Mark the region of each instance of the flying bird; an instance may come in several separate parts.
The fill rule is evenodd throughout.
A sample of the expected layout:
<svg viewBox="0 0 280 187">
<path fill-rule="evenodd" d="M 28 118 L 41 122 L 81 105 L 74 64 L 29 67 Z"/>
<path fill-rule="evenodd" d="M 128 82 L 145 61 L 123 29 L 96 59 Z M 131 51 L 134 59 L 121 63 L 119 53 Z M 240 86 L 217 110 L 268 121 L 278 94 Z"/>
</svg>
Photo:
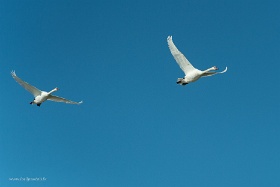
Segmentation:
<svg viewBox="0 0 280 187">
<path fill-rule="evenodd" d="M 227 70 L 227 66 L 224 71 L 220 72 L 216 72 L 214 71 L 219 69 L 215 66 L 212 67 L 206 70 L 202 71 L 193 67 L 193 66 L 186 58 L 177 48 L 173 42 L 172 37 L 173 36 L 168 36 L 167 38 L 168 46 L 171 52 L 171 53 L 178 64 L 185 74 L 184 78 L 178 78 L 177 80 L 177 84 L 184 85 L 189 84 L 187 83 L 193 82 L 197 80 L 202 77 L 211 76 L 217 74 L 225 73 Z"/>
<path fill-rule="evenodd" d="M 50 91 L 51 92 L 42 91 L 33 86 L 19 78 L 16 74 L 15 71 L 12 71 L 11 74 L 12 76 L 16 81 L 17 82 L 34 96 L 34 100 L 29 104 L 35 104 L 38 106 L 40 106 L 44 101 L 49 100 L 57 102 L 62 102 L 70 104 L 81 104 L 82 102 L 83 101 L 77 102 L 76 102 L 60 97 L 51 94 L 54 92 L 60 89 L 57 87 Z"/>
</svg>

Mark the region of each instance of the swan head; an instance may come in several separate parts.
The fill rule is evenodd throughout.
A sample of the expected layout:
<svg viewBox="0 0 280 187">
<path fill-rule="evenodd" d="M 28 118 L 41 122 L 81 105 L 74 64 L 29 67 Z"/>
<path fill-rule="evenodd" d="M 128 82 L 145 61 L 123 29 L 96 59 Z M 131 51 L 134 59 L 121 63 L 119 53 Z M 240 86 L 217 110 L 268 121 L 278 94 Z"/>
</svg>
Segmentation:
<svg viewBox="0 0 280 187">
<path fill-rule="evenodd" d="M 215 66 L 213 66 L 212 68 L 213 70 L 217 70 L 219 69 Z"/>
</svg>

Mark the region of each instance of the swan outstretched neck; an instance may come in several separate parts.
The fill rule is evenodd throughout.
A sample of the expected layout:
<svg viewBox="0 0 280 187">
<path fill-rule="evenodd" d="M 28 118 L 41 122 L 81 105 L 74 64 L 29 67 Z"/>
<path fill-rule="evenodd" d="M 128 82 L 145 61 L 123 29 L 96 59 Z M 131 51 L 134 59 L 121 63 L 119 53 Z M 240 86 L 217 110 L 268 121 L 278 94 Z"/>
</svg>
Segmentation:
<svg viewBox="0 0 280 187">
<path fill-rule="evenodd" d="M 59 90 L 59 88 L 55 87 L 57 88 L 55 88 L 49 92 L 47 93 L 49 94 L 53 94 L 51 93 L 55 92 Z"/>
<path fill-rule="evenodd" d="M 219 69 L 215 66 L 214 66 L 210 68 L 209 68 L 203 72 L 215 71 L 213 70 L 217 70 Z"/>
</svg>

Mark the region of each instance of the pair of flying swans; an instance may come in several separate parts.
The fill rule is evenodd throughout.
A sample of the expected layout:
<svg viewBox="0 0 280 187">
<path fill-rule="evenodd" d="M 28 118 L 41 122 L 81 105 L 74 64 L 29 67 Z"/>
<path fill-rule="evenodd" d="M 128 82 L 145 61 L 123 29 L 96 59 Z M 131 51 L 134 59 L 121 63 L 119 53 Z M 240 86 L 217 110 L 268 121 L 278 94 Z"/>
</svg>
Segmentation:
<svg viewBox="0 0 280 187">
<path fill-rule="evenodd" d="M 195 68 L 192 65 L 186 58 L 177 48 L 174 44 L 172 38 L 172 36 L 168 36 L 167 40 L 169 49 L 170 49 L 171 53 L 178 64 L 185 74 L 185 77 L 183 78 L 178 78 L 177 80 L 177 84 L 184 85 L 189 84 L 187 83 L 193 82 L 197 80 L 202 77 L 211 76 L 217 74 L 225 73 L 227 70 L 227 66 L 224 71 L 220 72 L 216 72 L 213 70 L 217 70 L 219 69 L 215 66 L 212 67 L 206 70 L 202 71 Z"/>
<path fill-rule="evenodd" d="M 35 104 L 38 106 L 40 106 L 44 101 L 49 100 L 57 102 L 62 102 L 70 104 L 81 104 L 82 102 L 83 101 L 77 102 L 76 102 L 60 97 L 51 94 L 59 89 L 57 87 L 50 91 L 51 92 L 42 91 L 33 86 L 19 78 L 16 74 L 15 71 L 12 71 L 11 74 L 12 76 L 16 81 L 17 82 L 34 96 L 34 100 L 29 104 Z"/>
<path fill-rule="evenodd" d="M 175 59 L 178 64 L 185 74 L 185 78 L 178 78 L 177 80 L 177 84 L 184 85 L 197 80 L 202 77 L 211 76 L 217 74 L 225 73 L 227 70 L 227 66 L 224 71 L 220 72 L 216 72 L 214 71 L 219 69 L 215 66 L 214 66 L 206 70 L 202 71 L 195 68 L 192 65 L 186 58 L 177 48 L 173 42 L 172 37 L 173 36 L 168 36 L 167 40 L 169 49 L 170 49 L 171 53 Z M 82 102 L 83 101 L 77 102 L 76 102 L 60 97 L 51 94 L 54 92 L 58 90 L 58 88 L 55 88 L 49 92 L 43 91 L 40 90 L 19 78 L 16 74 L 14 70 L 11 73 L 12 76 L 16 81 L 17 82 L 34 96 L 34 100 L 29 104 L 35 104 L 39 107 L 44 101 L 49 100 L 57 102 L 62 102 L 70 104 L 81 104 Z"/>
</svg>

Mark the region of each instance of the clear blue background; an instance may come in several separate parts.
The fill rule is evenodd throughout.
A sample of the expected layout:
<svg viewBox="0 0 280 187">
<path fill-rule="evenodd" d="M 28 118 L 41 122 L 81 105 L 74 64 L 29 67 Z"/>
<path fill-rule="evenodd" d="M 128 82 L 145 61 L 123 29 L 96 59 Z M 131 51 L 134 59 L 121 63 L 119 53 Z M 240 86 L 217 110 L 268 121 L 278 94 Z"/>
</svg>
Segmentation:
<svg viewBox="0 0 280 187">
<path fill-rule="evenodd" d="M 265 186 L 280 187 L 280 116 L 279 90 L 280 28 L 280 1 L 242 0 L 227 1 L 217 0 L 159 0 L 123 1 L 107 0 L 84 1 L 30 0 L 0 0 L 0 81 L 1 85 L 0 146 L 0 186 L 6 187 L 21 186 L 46 186 L 141 187 L 170 186 L 183 187 L 187 186 L 198 187 L 234 187 L 238 186 L 251 187 Z M 226 74 L 201 79 L 195 83 L 183 87 L 176 84 L 176 79 L 184 75 L 168 49 L 166 39 L 171 34 L 174 42 L 196 68 L 205 69 L 217 65 L 221 70 L 228 66 L 229 70 Z M 39 107 L 28 105 L 33 96 L 16 83 L 10 75 L 11 70 L 16 70 L 17 75 L 24 80 L 41 89 L 48 91 L 57 86 L 61 89 L 55 94 L 75 101 L 85 101 L 82 105 L 70 105 L 47 101 Z M 14 177 L 44 177 L 48 180 L 38 182 L 10 181 Z"/>
</svg>

